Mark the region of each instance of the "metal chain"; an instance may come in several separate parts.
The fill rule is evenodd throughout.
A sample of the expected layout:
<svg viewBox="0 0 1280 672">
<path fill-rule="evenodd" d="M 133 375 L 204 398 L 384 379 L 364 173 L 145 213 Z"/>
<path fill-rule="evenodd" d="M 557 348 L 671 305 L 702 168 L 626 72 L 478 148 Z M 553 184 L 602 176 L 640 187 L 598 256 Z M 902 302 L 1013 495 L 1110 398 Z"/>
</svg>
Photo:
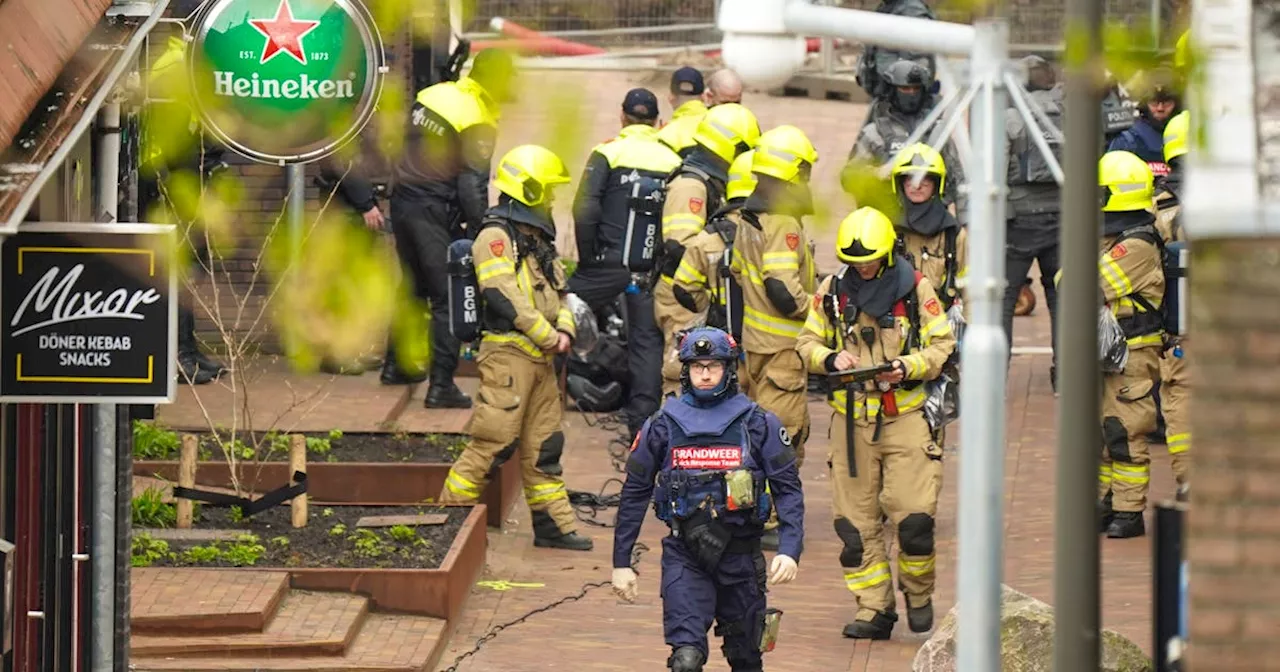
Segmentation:
<svg viewBox="0 0 1280 672">
<path fill-rule="evenodd" d="M 535 615 L 549 611 L 559 606 L 580 600 L 593 590 L 612 585 L 612 580 L 597 582 L 585 583 L 576 594 L 570 595 L 529 611 L 517 618 L 505 623 L 493 627 L 477 640 L 473 648 L 455 658 L 449 667 L 443 669 L 439 672 L 456 672 L 462 661 L 478 653 L 484 645 L 496 638 L 498 634 L 510 627 L 520 624 Z M 642 543 L 636 543 L 632 553 L 631 569 L 638 571 L 639 560 L 645 551 L 649 550 L 648 546 Z"/>
</svg>

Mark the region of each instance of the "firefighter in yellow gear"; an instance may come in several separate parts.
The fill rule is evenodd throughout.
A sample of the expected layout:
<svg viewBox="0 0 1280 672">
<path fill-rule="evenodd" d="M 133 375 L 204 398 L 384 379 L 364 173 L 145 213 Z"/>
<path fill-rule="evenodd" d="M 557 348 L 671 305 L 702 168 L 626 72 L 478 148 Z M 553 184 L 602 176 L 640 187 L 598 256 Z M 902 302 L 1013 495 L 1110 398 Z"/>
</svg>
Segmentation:
<svg viewBox="0 0 1280 672">
<path fill-rule="evenodd" d="M 829 394 L 830 404 L 843 419 L 832 427 L 844 428 L 844 445 L 828 453 L 836 530 L 843 546 L 839 558 L 847 588 L 853 592 L 858 606 L 855 620 L 844 628 L 846 638 L 888 640 L 897 618 L 881 512 L 896 526 L 898 535 L 898 585 L 905 597 L 909 628 L 914 632 L 926 632 L 933 624 L 932 596 L 935 585 L 935 520 L 943 471 L 941 447 L 935 442 L 924 414 L 925 383 L 938 377 L 957 344 L 949 322 L 930 280 L 895 253 L 896 232 L 888 217 L 874 208 L 862 207 L 843 219 L 837 232 L 836 255 L 847 266 L 821 283 L 812 301 L 796 347 L 811 372 L 822 374 L 883 366 L 872 380 L 852 381 Z"/>
<path fill-rule="evenodd" d="M 760 136 L 759 125 L 753 113 L 741 104 L 727 103 L 711 108 L 702 118 L 693 137 L 695 145 L 668 182 L 661 225 L 663 242 L 658 279 L 654 286 L 655 317 L 664 335 L 663 394 L 679 394 L 681 365 L 677 355 L 677 334 L 691 326 L 697 315 L 682 306 L 674 297 L 674 277 L 689 241 L 702 231 L 709 215 L 719 210 L 724 201 L 729 167 L 738 156 L 754 147 Z"/>
<path fill-rule="evenodd" d="M 736 340 L 741 341 L 741 290 L 727 271 L 728 267 L 726 251 L 730 251 L 741 220 L 740 212 L 757 184 L 751 166 L 754 150 L 739 155 L 730 167 L 725 204 L 709 218 L 705 229 L 689 241 L 673 279 L 673 294 L 681 306 L 697 315 L 705 315 L 707 325 L 729 332 Z M 740 388 L 745 394 L 747 387 L 740 381 Z"/>
<path fill-rule="evenodd" d="M 741 377 L 748 381 L 749 394 L 756 403 L 779 417 L 789 433 L 798 460 L 802 462 L 810 424 L 807 403 L 807 368 L 796 351 L 796 339 L 800 334 L 816 282 L 816 270 L 802 218 L 814 212 L 808 178 L 819 155 L 808 137 L 798 128 L 784 124 L 762 135 L 751 164 L 758 183 L 742 209 L 741 222 L 735 240 L 730 270 L 743 291 L 743 347 L 746 362 Z"/>
<path fill-rule="evenodd" d="M 495 184 L 500 194 L 497 204 L 486 212 L 472 250 L 479 293 L 483 303 L 481 323 L 483 333 L 476 361 L 481 377 L 477 403 L 466 430 L 473 440 L 451 468 L 440 496 L 442 504 L 474 503 L 508 458 L 520 459 L 525 496 L 531 510 L 535 546 L 585 551 L 593 547 L 592 540 L 577 533 L 577 522 L 562 475 L 561 456 L 565 442 L 561 427 L 562 405 L 553 361 L 556 354 L 567 352 L 576 333 L 573 315 L 562 301 L 567 282 L 555 250 L 556 231 L 551 209 L 552 189 L 571 180 L 562 159 L 541 146 L 523 145 L 508 152 L 497 165 Z"/>
<path fill-rule="evenodd" d="M 942 155 L 925 143 L 918 143 L 903 150 L 894 158 L 891 172 L 893 192 L 898 195 L 903 210 L 895 225 L 908 257 L 908 261 L 932 283 L 946 311 L 962 299 L 961 285 L 967 273 L 967 231 L 949 211 L 942 199 L 947 187 L 947 168 Z"/>
<path fill-rule="evenodd" d="M 1106 189 L 1099 263 L 1100 287 L 1104 301 L 1125 334 L 1129 355 L 1124 371 L 1104 374 L 1101 400 L 1103 451 L 1099 477 L 1100 527 L 1110 538 L 1129 538 L 1146 534 L 1143 518 L 1149 483 L 1150 443 L 1148 435 L 1156 429 L 1156 404 L 1153 391 L 1160 377 L 1160 360 L 1164 345 L 1163 316 L 1159 313 L 1165 286 L 1160 247 L 1160 236 L 1155 227 L 1153 176 L 1150 166 L 1134 153 L 1112 150 L 1101 157 L 1098 169 L 1099 185 Z"/>
<path fill-rule="evenodd" d="M 1191 437 L 1189 380 L 1186 363 L 1187 337 L 1170 334 L 1161 364 L 1161 381 L 1158 401 L 1165 420 L 1165 440 L 1178 488 L 1177 497 L 1184 501 L 1188 498 Z M 1166 244 L 1178 241 L 1186 241 L 1185 231 L 1182 225 L 1178 193 L 1181 189 L 1185 168 L 1182 162 L 1188 147 L 1190 113 L 1184 110 L 1169 121 L 1163 134 L 1165 163 L 1169 166 L 1169 174 L 1159 184 L 1156 199 L 1157 213 L 1156 228 Z"/>
</svg>

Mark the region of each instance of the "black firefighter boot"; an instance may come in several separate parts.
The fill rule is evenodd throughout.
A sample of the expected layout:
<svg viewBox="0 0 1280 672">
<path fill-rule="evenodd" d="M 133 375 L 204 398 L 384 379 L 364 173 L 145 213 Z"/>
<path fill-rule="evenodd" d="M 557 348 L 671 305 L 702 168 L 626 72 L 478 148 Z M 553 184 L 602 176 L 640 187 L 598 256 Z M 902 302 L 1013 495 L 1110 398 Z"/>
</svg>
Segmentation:
<svg viewBox="0 0 1280 672">
<path fill-rule="evenodd" d="M 383 359 L 380 377 L 380 384 L 390 386 L 407 385 L 420 383 L 427 379 L 426 370 L 407 371 L 399 362 L 393 337 L 388 337 L 385 354 Z"/>
<path fill-rule="evenodd" d="M 177 343 L 178 347 L 176 364 L 178 368 L 177 376 L 179 381 L 194 385 L 201 385 L 211 383 L 217 376 L 216 372 L 201 366 L 199 358 L 200 354 L 194 331 L 194 315 L 190 310 L 179 307 Z"/>
<path fill-rule="evenodd" d="M 923 605 L 919 607 L 912 607 L 909 599 L 904 593 L 904 599 L 907 605 L 907 618 L 909 629 L 914 633 L 924 633 L 932 629 L 934 620 L 934 613 L 931 598 Z"/>
<path fill-rule="evenodd" d="M 1106 533 L 1108 538 L 1121 539 L 1145 536 L 1145 524 L 1142 512 L 1126 512 L 1116 511 Z"/>
<path fill-rule="evenodd" d="M 594 548 L 593 540 L 576 532 L 562 533 L 550 514 L 545 511 L 535 511 L 531 513 L 534 533 L 534 547 L 581 551 L 590 551 Z"/>
<path fill-rule="evenodd" d="M 431 382 L 424 404 L 425 408 L 446 409 L 466 409 L 472 407 L 472 399 L 458 388 L 452 380 L 441 377 Z"/>
<path fill-rule="evenodd" d="M 888 640 L 898 619 L 896 613 L 890 609 L 883 612 L 879 612 L 869 621 L 857 620 L 844 626 L 843 637 L 857 639 Z"/>
</svg>

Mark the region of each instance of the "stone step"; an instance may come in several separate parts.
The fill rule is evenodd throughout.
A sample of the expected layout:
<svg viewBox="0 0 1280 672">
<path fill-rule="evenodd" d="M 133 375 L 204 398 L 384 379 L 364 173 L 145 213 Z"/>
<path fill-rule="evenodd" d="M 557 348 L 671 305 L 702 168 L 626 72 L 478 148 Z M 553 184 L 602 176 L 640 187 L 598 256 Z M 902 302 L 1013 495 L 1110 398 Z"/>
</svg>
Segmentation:
<svg viewBox="0 0 1280 672">
<path fill-rule="evenodd" d="M 342 655 L 326 657 L 247 653 L 232 657 L 213 657 L 131 656 L 133 672 L 248 672 L 257 670 L 275 672 L 430 672 L 445 648 L 444 636 L 446 623 L 443 619 L 417 616 L 372 613 L 367 615 L 359 632 Z"/>
<path fill-rule="evenodd" d="M 359 632 L 369 609 L 369 599 L 352 594 L 299 591 L 292 591 L 285 598 L 262 632 L 210 635 L 175 634 L 166 636 L 135 635 L 130 642 L 132 656 L 200 657 L 233 655 L 256 656 L 342 656 Z"/>
<path fill-rule="evenodd" d="M 135 568 L 131 574 L 131 630 L 140 635 L 181 634 L 185 636 L 199 635 L 262 632 L 289 590 L 289 575 L 283 571 L 227 570 L 182 568 Z"/>
</svg>

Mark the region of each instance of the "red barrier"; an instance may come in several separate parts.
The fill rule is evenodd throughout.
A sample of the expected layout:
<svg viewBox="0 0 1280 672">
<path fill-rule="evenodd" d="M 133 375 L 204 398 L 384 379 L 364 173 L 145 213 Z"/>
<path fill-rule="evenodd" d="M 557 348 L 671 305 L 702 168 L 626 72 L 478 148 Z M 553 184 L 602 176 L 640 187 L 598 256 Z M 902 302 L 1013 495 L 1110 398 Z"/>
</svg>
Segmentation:
<svg viewBox="0 0 1280 672">
<path fill-rule="evenodd" d="M 532 39 L 517 39 L 490 41 L 479 41 L 471 43 L 471 49 L 473 53 L 486 48 L 497 48 L 513 50 L 526 55 L 580 56 L 605 54 L 606 50 L 602 48 L 548 37 Z"/>
</svg>

